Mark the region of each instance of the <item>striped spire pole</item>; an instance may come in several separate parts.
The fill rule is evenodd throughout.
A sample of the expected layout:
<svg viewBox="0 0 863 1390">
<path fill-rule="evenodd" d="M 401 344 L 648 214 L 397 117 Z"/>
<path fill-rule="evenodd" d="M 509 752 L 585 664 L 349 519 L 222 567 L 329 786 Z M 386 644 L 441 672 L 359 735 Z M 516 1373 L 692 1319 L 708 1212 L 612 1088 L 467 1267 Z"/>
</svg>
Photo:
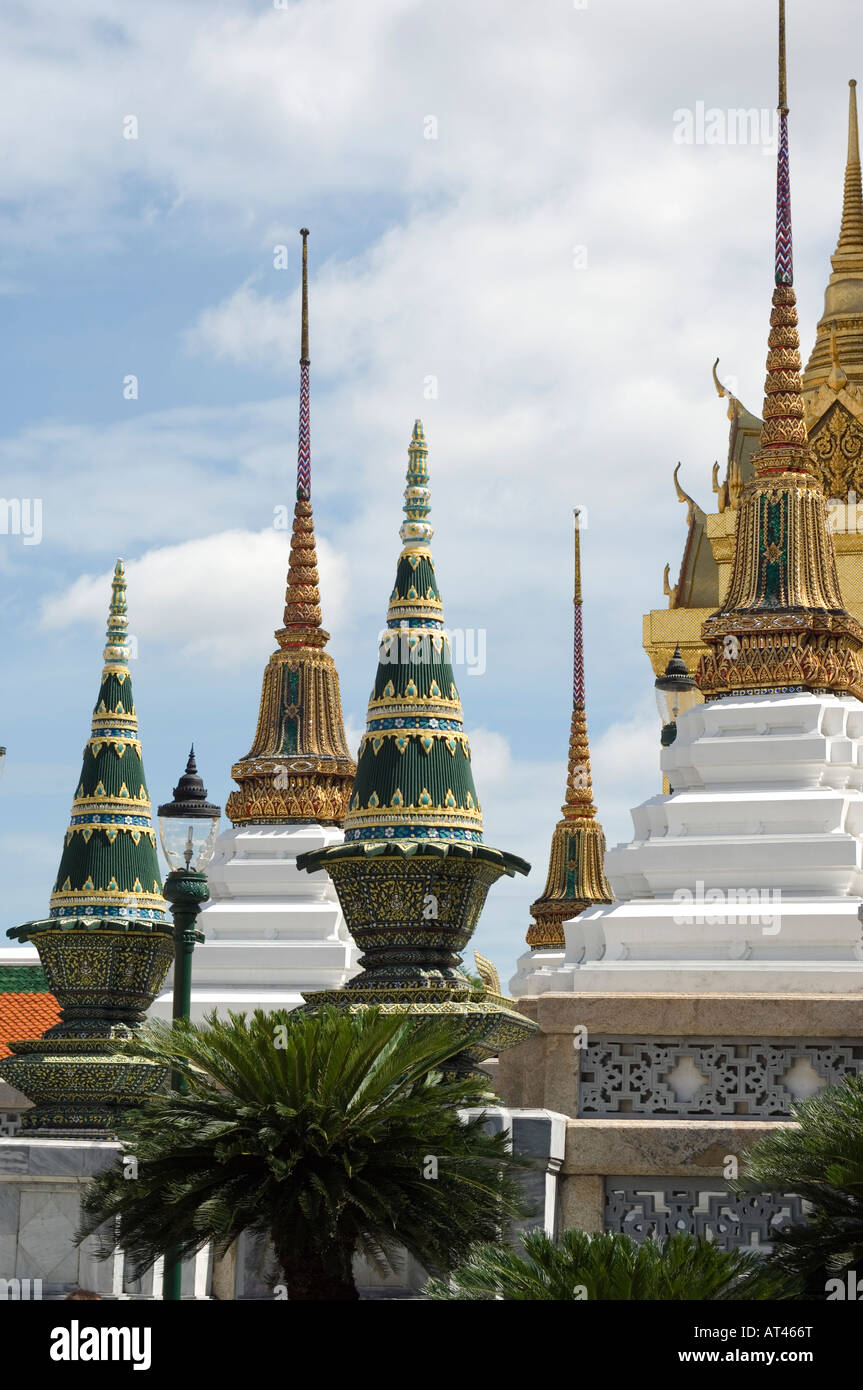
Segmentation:
<svg viewBox="0 0 863 1390">
<path fill-rule="evenodd" d="M 793 276 L 785 32 L 785 0 L 779 0 L 778 102 L 779 128 L 777 167 L 775 263 L 775 284 L 772 302 L 760 450 L 753 458 L 756 472 L 779 471 L 789 468 L 806 471 L 809 466 L 799 350 L 798 321 Z"/>
<path fill-rule="evenodd" d="M 580 554 L 580 509 L 574 509 L 574 599 L 573 674 L 573 707 L 585 705 L 584 659 L 583 652 L 581 571 Z"/>
<path fill-rule="evenodd" d="M 309 501 L 311 492 L 310 417 L 308 311 L 307 239 L 310 231 L 304 227 L 300 232 L 302 239 L 302 296 L 299 421 L 298 440 L 297 501 Z"/>
<path fill-rule="evenodd" d="M 775 243 L 775 284 L 780 285 L 793 285 L 793 264 L 789 166 L 787 86 L 785 28 L 785 0 L 779 0 L 779 51 L 778 96 L 779 133 L 778 146 L 776 226 Z"/>
</svg>

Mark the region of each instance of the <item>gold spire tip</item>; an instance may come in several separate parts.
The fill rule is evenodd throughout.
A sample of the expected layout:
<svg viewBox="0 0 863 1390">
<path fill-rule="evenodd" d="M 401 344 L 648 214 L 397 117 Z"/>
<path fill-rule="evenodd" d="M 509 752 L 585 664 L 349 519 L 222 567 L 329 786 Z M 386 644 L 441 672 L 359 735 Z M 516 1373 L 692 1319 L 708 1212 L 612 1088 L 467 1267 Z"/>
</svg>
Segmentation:
<svg viewBox="0 0 863 1390">
<path fill-rule="evenodd" d="M 848 162 L 851 163 L 860 161 L 858 121 L 856 91 L 856 79 L 849 79 L 849 120 L 848 143 Z"/>
</svg>

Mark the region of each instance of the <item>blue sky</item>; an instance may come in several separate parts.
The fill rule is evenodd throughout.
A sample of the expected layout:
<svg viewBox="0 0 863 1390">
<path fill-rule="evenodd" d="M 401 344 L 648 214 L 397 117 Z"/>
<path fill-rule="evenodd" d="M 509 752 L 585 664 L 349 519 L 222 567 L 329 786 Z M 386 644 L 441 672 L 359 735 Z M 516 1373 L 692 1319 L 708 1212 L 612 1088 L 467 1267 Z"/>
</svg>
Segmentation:
<svg viewBox="0 0 863 1390">
<path fill-rule="evenodd" d="M 315 0 L 287 5 L 155 0 L 136 8 L 82 0 L 4 7 L 0 20 L 0 496 L 43 499 L 44 533 L 39 546 L 0 534 L 0 741 L 10 749 L 0 793 L 0 928 L 45 913 L 98 685 L 110 570 L 118 554 L 127 560 L 136 699 L 153 804 L 168 796 L 192 738 L 212 797 L 225 804 L 232 763 L 249 749 L 263 674 L 282 607 L 288 538 L 273 529 L 274 509 L 291 502 L 296 461 L 299 226 L 311 227 L 312 454 L 323 605 L 353 738 L 361 729 L 396 559 L 407 443 L 417 414 L 429 438 L 436 563 L 450 626 L 486 631 L 487 671 L 458 673 L 489 841 L 534 861 L 532 879 L 495 888 L 475 943 L 509 975 L 544 878 L 547 849 L 563 791 L 570 697 L 571 507 L 588 508 L 583 548 L 589 710 L 596 796 L 610 843 L 630 837 L 628 809 L 658 788 L 658 725 L 641 637 L 641 613 L 662 603 L 663 564 L 679 565 L 686 512 L 675 502 L 670 473 L 679 458 L 684 486 L 709 507 L 712 460 L 725 460 L 727 420 L 710 381 L 714 356 L 753 409 L 760 407 L 772 267 L 773 154 L 755 145 L 679 145 L 672 136 L 679 108 L 774 107 L 774 0 L 717 4 L 487 0 Z M 795 259 L 804 355 L 811 344 L 839 222 L 848 81 L 863 38 L 863 16 L 839 0 L 791 4 L 788 18 Z M 123 378 L 138 377 L 138 399 L 123 399 Z M 287 270 L 272 265 L 277 244 L 289 246 Z M 139 138 L 122 137 L 130 114 Z"/>
</svg>

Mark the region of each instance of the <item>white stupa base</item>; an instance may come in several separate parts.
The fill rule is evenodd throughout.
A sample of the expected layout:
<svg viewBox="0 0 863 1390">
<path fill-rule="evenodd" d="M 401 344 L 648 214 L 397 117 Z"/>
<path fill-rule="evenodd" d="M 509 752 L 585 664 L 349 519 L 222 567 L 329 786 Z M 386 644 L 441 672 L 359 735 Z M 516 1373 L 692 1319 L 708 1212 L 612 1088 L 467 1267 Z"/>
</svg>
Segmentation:
<svg viewBox="0 0 863 1390">
<path fill-rule="evenodd" d="M 11 947 L 0 947 L 0 967 L 4 968 L 13 967 L 31 967 L 40 965 L 40 960 L 36 948 L 30 942 L 23 945 Z"/>
<path fill-rule="evenodd" d="M 590 909 L 565 926 L 566 953 L 532 951 L 523 956 L 511 987 L 515 998 L 551 992 L 794 993 L 863 993 L 863 933 L 858 912 L 863 896 L 863 704 L 851 698 L 796 694 L 729 698 L 695 707 L 679 719 L 676 741 L 662 753 L 662 767 L 674 792 L 653 797 L 633 811 L 634 840 L 607 852 L 606 870 L 616 901 Z"/>
<path fill-rule="evenodd" d="M 197 921 L 207 940 L 195 948 L 192 970 L 191 1018 L 198 1022 L 209 1012 L 291 1009 L 302 1004 L 304 991 L 340 988 L 357 970 L 357 951 L 348 933 L 333 884 L 325 873 L 308 874 L 296 868 L 297 855 L 342 842 L 342 832 L 335 827 L 297 823 L 234 827 L 221 834 L 207 875 L 211 897 Z M 150 1011 L 150 1015 L 170 1020 L 172 1012 L 171 977 Z"/>
<path fill-rule="evenodd" d="M 568 981 L 572 969 L 566 963 L 564 948 L 549 950 L 530 949 L 518 958 L 516 973 L 509 982 L 509 992 L 514 999 L 528 995 L 537 995 L 550 992 L 568 991 L 574 988 Z"/>
</svg>

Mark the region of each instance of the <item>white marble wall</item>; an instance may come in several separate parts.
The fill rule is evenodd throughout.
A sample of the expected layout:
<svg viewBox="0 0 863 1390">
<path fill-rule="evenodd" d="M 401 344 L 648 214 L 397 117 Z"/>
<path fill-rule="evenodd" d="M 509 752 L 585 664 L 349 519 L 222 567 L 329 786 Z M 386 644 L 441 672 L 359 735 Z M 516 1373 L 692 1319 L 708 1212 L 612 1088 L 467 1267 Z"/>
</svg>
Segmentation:
<svg viewBox="0 0 863 1390">
<path fill-rule="evenodd" d="M 73 1238 L 79 1222 L 81 1194 L 92 1176 L 113 1163 L 122 1151 L 118 1143 L 100 1140 L 63 1140 L 30 1138 L 19 1136 L 0 1138 L 0 1279 L 40 1280 L 43 1299 L 60 1299 L 79 1286 L 99 1293 L 105 1298 L 159 1298 L 161 1291 L 161 1263 L 141 1282 L 132 1282 L 126 1275 L 122 1253 L 101 1261 L 97 1256 L 97 1239 L 94 1235 L 77 1247 Z M 210 1251 L 204 1251 L 183 1267 L 183 1297 L 207 1297 L 211 1263 Z"/>
</svg>

